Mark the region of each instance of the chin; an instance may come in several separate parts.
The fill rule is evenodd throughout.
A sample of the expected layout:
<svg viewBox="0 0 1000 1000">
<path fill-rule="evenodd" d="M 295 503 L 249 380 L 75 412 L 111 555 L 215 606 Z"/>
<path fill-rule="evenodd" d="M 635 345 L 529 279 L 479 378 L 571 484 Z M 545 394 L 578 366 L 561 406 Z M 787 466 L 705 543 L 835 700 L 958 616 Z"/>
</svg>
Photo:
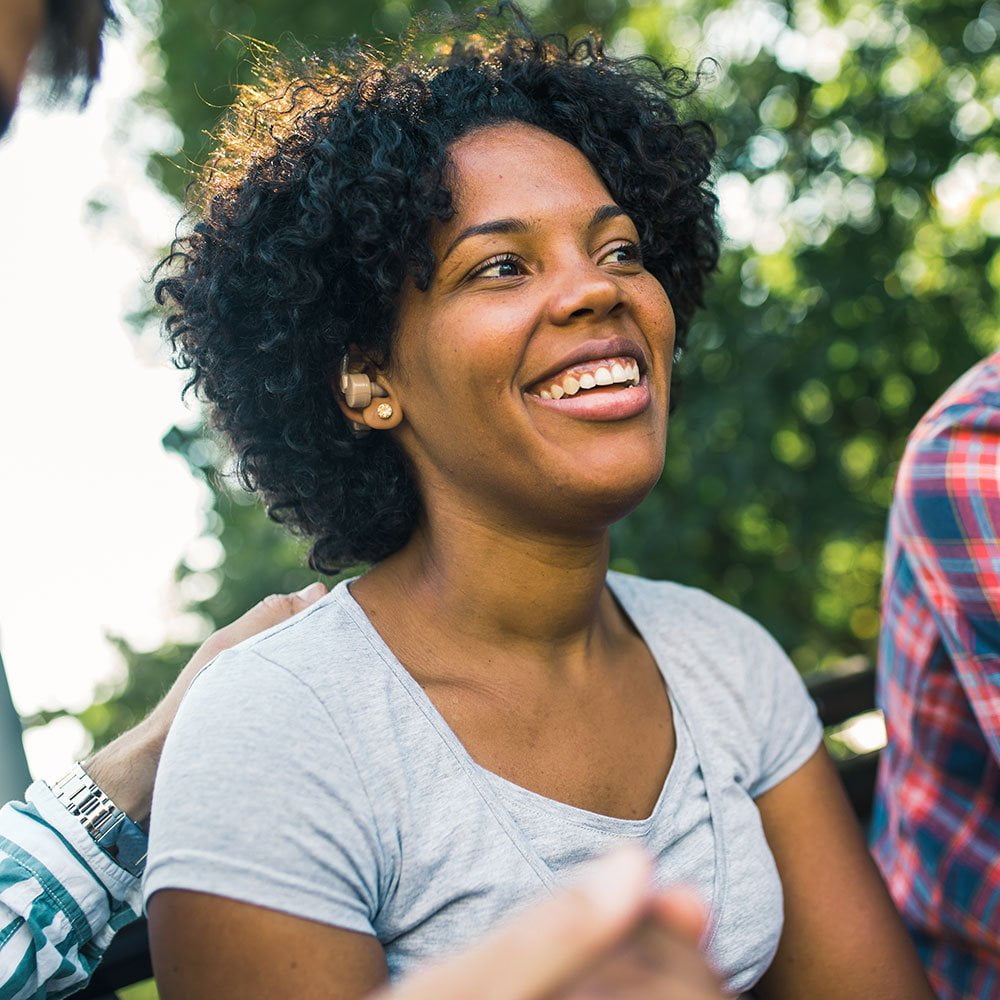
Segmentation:
<svg viewBox="0 0 1000 1000">
<path fill-rule="evenodd" d="M 654 488 L 660 477 L 662 470 L 662 463 L 656 474 L 639 481 L 635 481 L 621 484 L 614 495 L 606 497 L 603 505 L 605 509 L 603 523 L 609 526 L 623 519 L 642 503 Z"/>
<path fill-rule="evenodd" d="M 660 478 L 663 468 L 663 456 L 662 451 L 653 461 L 624 463 L 616 463 L 603 469 L 591 469 L 591 474 L 585 478 L 575 477 L 571 483 L 564 483 L 559 491 L 564 503 L 560 504 L 559 521 L 563 526 L 578 524 L 588 530 L 605 529 L 628 515 L 647 497 Z"/>
</svg>

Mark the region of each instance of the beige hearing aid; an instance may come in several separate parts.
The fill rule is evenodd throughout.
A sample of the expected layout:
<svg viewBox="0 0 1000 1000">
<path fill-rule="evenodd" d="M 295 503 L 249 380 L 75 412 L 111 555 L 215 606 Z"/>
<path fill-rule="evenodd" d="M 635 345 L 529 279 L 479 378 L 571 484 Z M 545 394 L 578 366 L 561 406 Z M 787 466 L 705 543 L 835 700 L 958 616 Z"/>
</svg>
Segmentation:
<svg viewBox="0 0 1000 1000">
<path fill-rule="evenodd" d="M 372 398 L 383 399 L 389 396 L 388 391 L 363 373 L 349 371 L 349 355 L 345 354 L 340 367 L 339 386 L 347 407 L 352 410 L 361 410 L 370 420 L 372 410 L 378 416 L 382 426 L 389 428 L 396 426 L 399 422 L 399 416 L 388 403 L 379 403 L 376 408 Z M 371 428 L 365 423 L 349 419 L 348 424 L 355 437 L 362 437 L 368 434 Z"/>
<path fill-rule="evenodd" d="M 365 409 L 371 402 L 373 395 L 383 396 L 387 394 L 384 390 L 363 373 L 349 371 L 349 356 L 345 354 L 341 364 L 340 381 L 340 388 L 347 404 L 352 409 Z"/>
</svg>

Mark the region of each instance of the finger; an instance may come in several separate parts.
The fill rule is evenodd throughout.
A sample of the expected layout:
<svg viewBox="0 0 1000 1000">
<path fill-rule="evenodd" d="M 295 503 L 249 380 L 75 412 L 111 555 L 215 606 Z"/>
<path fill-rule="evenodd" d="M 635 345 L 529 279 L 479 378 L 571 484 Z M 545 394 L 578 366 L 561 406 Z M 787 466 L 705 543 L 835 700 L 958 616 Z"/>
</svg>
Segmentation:
<svg viewBox="0 0 1000 1000">
<path fill-rule="evenodd" d="M 575 879 L 550 898 L 531 906 L 472 949 L 410 975 L 388 994 L 381 994 L 383 1000 L 479 1000 L 542 1000 L 572 981 L 635 925 L 648 901 L 651 864 L 642 850 L 626 845 L 581 868 Z"/>
<path fill-rule="evenodd" d="M 556 1000 L 652 1000 L 657 997 L 672 1000 L 722 1000 L 721 983 L 694 939 L 682 934 L 666 926 L 656 914 L 649 912 L 627 936 L 581 975 L 568 989 L 559 992 Z M 690 915 L 690 908 L 685 908 L 685 914 Z"/>
<path fill-rule="evenodd" d="M 696 988 L 719 991 L 719 984 L 715 971 L 710 965 L 706 956 L 699 945 L 699 935 L 690 933 L 696 929 L 694 923 L 681 931 L 673 926 L 666 926 L 660 917 L 651 913 L 627 939 L 625 947 L 636 966 L 668 976 L 677 983 L 682 982 Z M 689 905 L 693 901 L 700 906 L 696 896 L 689 895 L 686 902 L 685 917 L 689 919 L 697 912 Z"/>
<path fill-rule="evenodd" d="M 205 640 L 179 674 L 168 692 L 143 723 L 144 740 L 157 761 L 165 737 L 188 687 L 203 667 L 225 650 L 289 618 L 314 603 L 328 591 L 325 585 L 318 580 L 294 594 L 272 595 L 264 599 L 231 624 L 215 632 Z"/>
<path fill-rule="evenodd" d="M 701 941 L 707 930 L 708 922 L 708 913 L 700 895 L 694 889 L 684 886 L 676 886 L 657 892 L 653 897 L 650 904 L 651 913 L 666 927 L 690 942 L 697 944 Z"/>
<path fill-rule="evenodd" d="M 316 581 L 296 593 L 290 594 L 276 594 L 266 597 L 229 625 L 213 633 L 198 649 L 181 675 L 181 687 L 184 688 L 201 668 L 220 653 L 255 635 L 284 621 L 308 607 L 327 593 L 327 588 L 322 582 Z"/>
<path fill-rule="evenodd" d="M 327 593 L 327 589 L 321 581 L 315 581 L 299 591 L 291 594 L 275 594 L 267 596 L 230 627 L 239 626 L 241 631 L 248 630 L 247 637 L 281 622 L 305 609 Z"/>
<path fill-rule="evenodd" d="M 323 582 L 317 581 L 297 592 L 290 594 L 272 594 L 261 600 L 242 616 L 218 632 L 206 642 L 216 646 L 217 651 L 228 648 L 267 629 L 283 622 L 312 604 L 328 592 Z"/>
</svg>

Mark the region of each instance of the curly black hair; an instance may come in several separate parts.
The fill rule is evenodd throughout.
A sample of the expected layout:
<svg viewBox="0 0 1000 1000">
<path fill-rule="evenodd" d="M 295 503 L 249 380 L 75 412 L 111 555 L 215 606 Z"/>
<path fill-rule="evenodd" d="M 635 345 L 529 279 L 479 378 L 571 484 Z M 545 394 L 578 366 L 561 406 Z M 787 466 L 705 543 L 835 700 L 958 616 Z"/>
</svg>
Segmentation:
<svg viewBox="0 0 1000 1000">
<path fill-rule="evenodd" d="M 680 121 L 676 107 L 695 90 L 687 74 L 645 58 L 617 60 L 594 35 L 571 44 L 564 36 L 535 37 L 516 9 L 506 4 L 465 30 L 412 35 L 391 58 L 358 44 L 346 52 L 274 61 L 258 84 L 242 90 L 220 134 L 220 150 L 200 185 L 196 222 L 160 265 L 168 274 L 156 283 L 156 300 L 171 307 L 165 325 L 179 366 L 191 370 L 188 385 L 209 403 L 213 422 L 232 441 L 242 484 L 261 493 L 273 518 L 314 541 L 309 564 L 323 572 L 383 558 L 405 545 L 422 507 L 411 470 L 389 433 L 353 438 L 331 391 L 331 378 L 350 344 L 386 364 L 390 363 L 398 295 L 407 277 L 426 291 L 436 264 L 428 243 L 429 228 L 454 212 L 448 185 L 449 148 L 458 138 L 484 126 L 515 121 L 537 126 L 573 144 L 590 160 L 615 199 L 639 225 L 646 266 L 665 286 L 677 318 L 679 345 L 718 258 L 715 197 L 708 186 L 715 140 L 704 121 Z"/>
</svg>

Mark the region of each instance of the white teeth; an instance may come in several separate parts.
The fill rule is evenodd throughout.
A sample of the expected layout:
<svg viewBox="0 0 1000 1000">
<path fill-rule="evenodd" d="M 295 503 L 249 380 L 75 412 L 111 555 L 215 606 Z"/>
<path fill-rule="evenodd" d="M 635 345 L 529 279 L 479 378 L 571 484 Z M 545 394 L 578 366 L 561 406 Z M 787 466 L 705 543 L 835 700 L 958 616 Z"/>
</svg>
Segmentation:
<svg viewBox="0 0 1000 1000">
<path fill-rule="evenodd" d="M 584 372 L 577 375 L 566 375 L 558 382 L 551 383 L 548 389 L 539 391 L 540 398 L 557 400 L 566 397 L 573 397 L 581 390 L 592 389 L 599 386 L 622 385 L 627 387 L 639 385 L 641 380 L 638 363 L 634 361 L 627 361 L 623 364 L 617 361 L 609 365 L 602 365 L 592 372 Z"/>
</svg>

